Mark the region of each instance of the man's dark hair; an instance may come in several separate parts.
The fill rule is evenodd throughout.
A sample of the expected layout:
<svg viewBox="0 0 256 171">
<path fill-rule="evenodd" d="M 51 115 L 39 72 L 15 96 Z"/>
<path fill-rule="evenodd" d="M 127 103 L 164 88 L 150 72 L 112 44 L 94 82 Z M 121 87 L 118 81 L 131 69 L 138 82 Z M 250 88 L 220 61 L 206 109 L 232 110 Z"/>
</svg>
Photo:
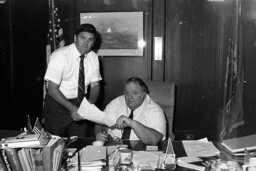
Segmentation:
<svg viewBox="0 0 256 171">
<path fill-rule="evenodd" d="M 94 40 L 95 40 L 94 44 L 92 48 L 95 51 L 97 51 L 99 48 L 101 44 L 101 39 L 100 35 L 96 29 L 92 24 L 86 23 L 84 24 L 82 24 L 76 29 L 75 34 L 77 36 L 82 32 L 86 32 L 94 34 Z"/>
<path fill-rule="evenodd" d="M 148 94 L 149 94 L 149 90 L 147 86 L 143 80 L 137 77 L 133 77 L 129 78 L 126 82 L 125 85 L 131 82 L 138 84 L 142 89 L 142 91 L 147 93 Z"/>
<path fill-rule="evenodd" d="M 96 35 L 97 34 L 97 30 L 96 29 L 92 24 L 86 23 L 81 25 L 80 25 L 75 32 L 76 37 L 79 33 L 84 32 L 94 33 L 92 34 Z"/>
</svg>

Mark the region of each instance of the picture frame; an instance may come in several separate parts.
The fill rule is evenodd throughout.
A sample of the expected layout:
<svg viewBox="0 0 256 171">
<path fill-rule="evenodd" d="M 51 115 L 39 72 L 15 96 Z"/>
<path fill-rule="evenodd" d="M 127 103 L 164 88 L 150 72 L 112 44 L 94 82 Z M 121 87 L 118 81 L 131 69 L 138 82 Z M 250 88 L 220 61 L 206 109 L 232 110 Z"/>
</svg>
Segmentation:
<svg viewBox="0 0 256 171">
<path fill-rule="evenodd" d="M 99 33 L 101 37 L 101 45 L 97 53 L 100 56 L 143 56 L 144 41 L 143 38 L 143 12 L 100 12 L 96 13 L 80 13 L 80 24 L 88 23 L 93 24 Z"/>
</svg>

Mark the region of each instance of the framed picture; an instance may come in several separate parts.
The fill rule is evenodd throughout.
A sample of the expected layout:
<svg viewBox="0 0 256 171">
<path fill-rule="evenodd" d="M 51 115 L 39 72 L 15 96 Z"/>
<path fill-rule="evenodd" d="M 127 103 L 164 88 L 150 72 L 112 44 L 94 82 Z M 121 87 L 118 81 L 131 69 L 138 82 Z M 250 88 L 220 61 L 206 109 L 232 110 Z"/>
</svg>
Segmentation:
<svg viewBox="0 0 256 171">
<path fill-rule="evenodd" d="M 93 24 L 101 36 L 101 45 L 97 55 L 102 56 L 143 56 L 144 41 L 143 38 L 143 12 L 100 12 L 98 13 L 80 13 L 80 24 L 87 23 Z"/>
</svg>

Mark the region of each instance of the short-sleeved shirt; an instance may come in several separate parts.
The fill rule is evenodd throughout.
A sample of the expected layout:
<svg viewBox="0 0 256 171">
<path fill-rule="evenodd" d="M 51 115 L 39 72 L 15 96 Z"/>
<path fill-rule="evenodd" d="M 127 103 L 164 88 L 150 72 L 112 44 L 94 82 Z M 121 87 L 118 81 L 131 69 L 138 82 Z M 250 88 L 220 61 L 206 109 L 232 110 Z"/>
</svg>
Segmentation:
<svg viewBox="0 0 256 171">
<path fill-rule="evenodd" d="M 133 115 L 133 120 L 135 120 L 148 127 L 152 128 L 157 131 L 163 134 L 163 139 L 165 139 L 166 135 L 166 121 L 164 113 L 160 106 L 153 101 L 150 97 L 151 96 L 147 95 L 142 105 L 135 110 L 133 111 L 134 117 Z M 123 95 L 116 98 L 109 103 L 106 107 L 104 111 L 106 113 L 106 117 L 108 117 L 112 120 L 116 120 L 122 115 L 129 117 L 131 111 L 126 104 L 124 95 Z M 122 137 L 122 131 L 119 129 L 115 129 L 113 130 L 108 130 L 109 134 L 112 136 L 116 136 L 120 138 Z M 133 130 L 131 130 L 130 139 L 131 140 L 139 140 L 139 139 Z"/>
<path fill-rule="evenodd" d="M 81 55 L 77 49 L 74 43 L 71 43 L 73 44 L 58 49 L 51 54 L 47 70 L 44 79 L 47 81 L 51 81 L 59 85 L 60 85 L 60 90 L 66 98 L 70 99 L 77 98 L 78 86 L 79 69 L 80 59 L 80 55 Z M 85 55 L 84 62 L 85 84 L 85 93 L 87 93 L 87 89 L 89 84 L 92 82 L 98 81 L 102 80 L 99 69 L 99 62 L 97 54 L 92 51 Z"/>
</svg>

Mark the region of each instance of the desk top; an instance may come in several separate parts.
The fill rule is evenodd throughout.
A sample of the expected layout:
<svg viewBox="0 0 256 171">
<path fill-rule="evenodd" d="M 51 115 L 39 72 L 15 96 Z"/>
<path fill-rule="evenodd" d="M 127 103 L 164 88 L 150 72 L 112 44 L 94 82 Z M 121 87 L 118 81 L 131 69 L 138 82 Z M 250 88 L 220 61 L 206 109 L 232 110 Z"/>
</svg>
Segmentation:
<svg viewBox="0 0 256 171">
<path fill-rule="evenodd" d="M 127 140 L 123 140 L 123 141 L 115 143 L 113 142 L 108 142 L 104 144 L 107 145 L 127 144 L 128 148 L 134 151 L 145 151 L 147 146 L 143 143 L 140 141 Z M 232 156 L 230 152 L 229 152 L 217 142 L 214 142 L 214 144 L 220 151 L 221 152 L 219 156 L 215 156 L 210 158 L 207 158 L 207 160 L 214 159 L 220 159 L 226 161 L 230 160 L 241 161 L 241 158 L 239 158 Z M 72 142 L 67 145 L 68 148 L 82 148 L 88 145 L 92 145 L 92 142 L 96 140 L 93 138 L 78 138 L 78 139 Z M 173 146 L 176 157 L 176 158 L 181 157 L 187 156 L 185 150 L 183 146 L 182 141 L 178 141 L 174 140 L 176 141 L 172 141 Z M 162 141 L 157 145 L 158 147 L 158 151 L 165 151 L 167 144 L 167 139 L 166 141 Z M 192 169 L 181 167 L 177 165 L 176 169 L 174 170 L 181 171 L 191 171 Z M 195 163 L 201 165 L 203 165 L 200 163 Z"/>
</svg>

